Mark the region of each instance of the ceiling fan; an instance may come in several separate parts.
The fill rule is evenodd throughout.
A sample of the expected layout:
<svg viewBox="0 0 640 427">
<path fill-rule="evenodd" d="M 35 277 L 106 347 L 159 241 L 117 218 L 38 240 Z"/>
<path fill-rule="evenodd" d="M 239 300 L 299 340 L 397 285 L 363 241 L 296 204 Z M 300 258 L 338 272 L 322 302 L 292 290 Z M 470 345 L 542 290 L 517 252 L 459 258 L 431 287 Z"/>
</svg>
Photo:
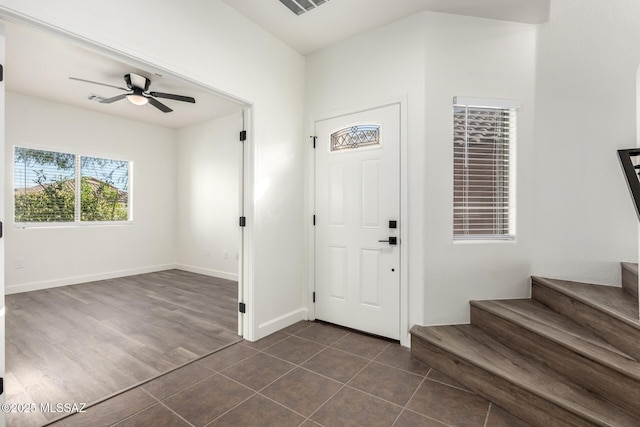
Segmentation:
<svg viewBox="0 0 640 427">
<path fill-rule="evenodd" d="M 124 80 L 127 86 L 127 88 L 112 85 L 83 79 L 72 77 L 68 78 L 73 80 L 100 85 L 114 88 L 128 92 L 120 95 L 102 100 L 99 102 L 108 104 L 125 98 L 135 105 L 144 105 L 148 103 L 165 113 L 169 113 L 173 110 L 155 98 L 162 98 L 191 103 L 196 103 L 193 97 L 158 92 L 148 91 L 151 82 L 147 77 L 132 73 L 124 75 Z"/>
</svg>

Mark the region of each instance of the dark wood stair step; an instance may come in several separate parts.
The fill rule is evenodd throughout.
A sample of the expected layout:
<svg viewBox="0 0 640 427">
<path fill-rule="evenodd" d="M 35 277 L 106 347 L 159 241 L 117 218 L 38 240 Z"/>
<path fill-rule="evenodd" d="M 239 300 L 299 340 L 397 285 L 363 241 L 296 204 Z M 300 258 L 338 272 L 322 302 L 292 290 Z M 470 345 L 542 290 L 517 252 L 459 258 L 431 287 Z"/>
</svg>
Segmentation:
<svg viewBox="0 0 640 427">
<path fill-rule="evenodd" d="M 515 415 L 534 425 L 549 426 L 557 425 L 592 426 L 640 426 L 640 419 L 603 400 L 597 395 L 574 383 L 550 368 L 514 350 L 473 325 L 431 327 L 415 326 L 411 329 L 413 355 L 483 397 L 496 403 Z"/>
<path fill-rule="evenodd" d="M 638 300 L 620 287 L 603 286 L 562 280 L 544 278 L 532 276 L 532 298 L 576 322 L 589 328 L 604 340 L 636 359 L 640 361 L 640 323 L 638 315 Z"/>
<path fill-rule="evenodd" d="M 633 296 L 638 297 L 638 263 L 621 262 L 621 267 L 622 287 Z"/>
<path fill-rule="evenodd" d="M 640 363 L 600 338 L 589 329 L 570 320 L 538 302 L 528 299 L 515 300 L 471 301 L 471 323 L 496 337 L 502 342 L 524 354 L 528 354 L 586 388 L 596 392 L 605 399 L 640 417 Z"/>
</svg>

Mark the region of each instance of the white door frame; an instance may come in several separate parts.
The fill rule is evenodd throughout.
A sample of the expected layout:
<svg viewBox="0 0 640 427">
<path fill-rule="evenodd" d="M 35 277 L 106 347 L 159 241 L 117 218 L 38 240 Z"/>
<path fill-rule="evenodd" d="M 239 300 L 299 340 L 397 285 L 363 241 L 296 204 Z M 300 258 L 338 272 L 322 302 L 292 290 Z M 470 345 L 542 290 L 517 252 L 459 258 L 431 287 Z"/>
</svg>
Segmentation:
<svg viewBox="0 0 640 427">
<path fill-rule="evenodd" d="M 408 175 L 407 166 L 408 162 L 407 137 L 408 124 L 407 119 L 407 96 L 403 96 L 378 102 L 372 102 L 312 115 L 309 126 L 310 135 L 315 135 L 315 126 L 316 122 L 362 112 L 396 104 L 400 105 L 400 246 L 400 344 L 406 347 L 410 347 L 408 292 L 409 288 L 408 271 L 408 250 L 410 246 L 408 215 Z M 314 227 L 311 219 L 315 212 L 315 190 L 316 186 L 315 177 L 315 153 L 312 140 L 307 144 L 306 157 L 307 166 L 305 179 L 308 185 L 305 207 L 305 224 L 308 224 L 306 235 L 308 243 L 308 292 L 307 305 L 309 309 L 309 320 L 315 320 L 315 306 L 313 300 L 313 293 L 315 289 L 315 238 Z"/>
<path fill-rule="evenodd" d="M 209 85 L 174 71 L 149 59 L 144 59 L 44 22 L 16 12 L 0 5 L 0 19 L 7 22 L 45 32 L 66 41 L 97 53 L 120 61 L 145 70 L 156 72 L 194 86 L 200 89 L 237 103 L 242 108 L 247 139 L 244 143 L 243 174 L 241 185 L 245 192 L 240 196 L 241 206 L 247 219 L 246 226 L 241 229 L 240 236 L 241 243 L 239 251 L 238 292 L 239 301 L 244 302 L 247 308 L 247 313 L 238 316 L 238 332 L 241 336 L 250 341 L 254 339 L 254 306 L 253 302 L 254 270 L 253 238 L 254 234 L 253 220 L 254 216 L 253 202 L 254 186 L 253 180 L 255 164 L 254 112 L 253 103 L 240 97 L 219 90 Z M 4 341 L 1 348 L 4 350 Z"/>
</svg>

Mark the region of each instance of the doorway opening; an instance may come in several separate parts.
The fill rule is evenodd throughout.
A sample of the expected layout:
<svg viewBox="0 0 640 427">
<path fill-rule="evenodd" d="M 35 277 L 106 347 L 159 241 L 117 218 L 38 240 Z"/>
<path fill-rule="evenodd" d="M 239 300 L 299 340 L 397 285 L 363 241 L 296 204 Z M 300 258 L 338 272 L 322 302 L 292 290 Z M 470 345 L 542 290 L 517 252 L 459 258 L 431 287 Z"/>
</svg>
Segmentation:
<svg viewBox="0 0 640 427">
<path fill-rule="evenodd" d="M 7 381 L 22 382 L 22 390 L 44 389 L 43 395 L 15 396 L 18 401 L 99 401 L 95 394 L 87 397 L 55 395 L 60 389 L 86 391 L 92 386 L 74 384 L 84 376 L 69 374 L 69 360 L 84 364 L 82 353 L 89 350 L 97 359 L 90 363 L 92 380 L 97 380 L 105 398 L 125 388 L 124 378 L 136 383 L 177 367 L 242 337 L 246 326 L 237 308 L 238 300 L 246 302 L 247 275 L 243 272 L 250 257 L 250 235 L 237 222 L 244 213 L 244 201 L 248 191 L 246 143 L 240 142 L 240 133 L 250 127 L 251 107 L 247 102 L 225 95 L 182 76 L 68 35 L 55 33 L 29 22 L 5 22 L 7 49 L 6 77 L 7 103 L 3 115 L 12 117 L 7 129 L 4 149 L 6 165 L 12 161 L 13 146 L 29 141 L 40 148 L 69 150 L 80 155 L 122 159 L 131 163 L 131 222 L 119 225 L 91 224 L 61 227 L 54 225 L 18 228 L 13 225 L 11 208 L 7 206 L 5 266 L 7 264 L 6 293 L 25 296 L 8 308 L 6 336 L 30 335 L 37 341 L 39 333 L 53 338 L 51 351 L 42 350 L 44 362 L 53 362 L 41 376 L 53 379 L 58 385 L 26 386 L 25 372 L 32 379 L 40 374 L 26 366 L 20 350 L 40 351 L 17 339 L 7 340 Z M 129 72 L 146 76 L 158 92 L 183 94 L 195 97 L 197 110 L 171 100 L 162 101 L 174 110 L 170 113 L 122 102 L 103 105 L 90 95 L 110 95 L 117 90 L 67 79 L 71 76 L 118 86 L 117 79 Z M 225 315 L 216 316 L 215 304 L 208 304 L 215 288 L 226 295 Z M 52 311 L 37 333 L 31 312 L 47 305 Z M 94 330 L 94 341 L 83 343 L 78 339 L 80 332 Z M 202 332 L 189 342 L 179 326 Z M 28 43 L 17 48 L 24 55 L 16 59 L 12 55 L 12 43 Z M 144 310 L 146 319 L 132 318 L 128 325 L 127 315 Z M 34 77 L 36 69 L 46 69 L 46 78 Z M 75 311 L 65 309 L 67 303 L 81 308 Z M 166 348 L 161 346 L 175 337 L 175 343 Z M 52 305 L 54 291 L 62 297 Z M 145 307 L 135 298 L 140 297 L 150 304 Z M 55 63 L 62 64 L 63 70 L 52 70 Z M 79 89 L 85 96 L 73 101 Z M 45 49 L 38 51 L 37 44 L 45 42 Z M 108 371 L 99 372 L 99 366 L 109 366 Z M 95 299 L 89 295 L 92 290 L 99 291 Z M 110 288 L 111 297 L 100 292 Z M 73 314 L 85 315 L 73 321 Z M 55 320 L 65 323 L 57 329 Z M 27 72 L 22 59 L 31 67 Z M 38 66 L 39 59 L 49 66 Z"/>
</svg>

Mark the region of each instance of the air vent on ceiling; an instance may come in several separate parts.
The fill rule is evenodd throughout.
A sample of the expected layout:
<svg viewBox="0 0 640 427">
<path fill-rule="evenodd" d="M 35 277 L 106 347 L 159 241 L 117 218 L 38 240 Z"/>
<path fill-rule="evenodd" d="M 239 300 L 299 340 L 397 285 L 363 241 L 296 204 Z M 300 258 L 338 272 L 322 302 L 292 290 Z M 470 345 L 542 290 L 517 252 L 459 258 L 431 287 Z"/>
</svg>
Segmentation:
<svg viewBox="0 0 640 427">
<path fill-rule="evenodd" d="M 297 15 L 300 15 L 325 3 L 330 0 L 279 0 L 280 2 Z"/>
</svg>

